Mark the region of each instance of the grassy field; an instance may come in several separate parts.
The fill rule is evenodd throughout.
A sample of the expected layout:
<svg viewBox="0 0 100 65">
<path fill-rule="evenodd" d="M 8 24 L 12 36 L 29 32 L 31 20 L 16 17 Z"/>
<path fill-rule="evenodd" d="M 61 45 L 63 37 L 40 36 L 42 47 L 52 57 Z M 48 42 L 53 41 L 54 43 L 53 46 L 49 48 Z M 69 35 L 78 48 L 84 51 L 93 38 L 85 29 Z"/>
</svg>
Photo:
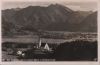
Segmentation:
<svg viewBox="0 0 100 65">
<path fill-rule="evenodd" d="M 3 37 L 2 42 L 12 42 L 25 43 L 38 43 L 38 38 L 4 38 Z M 41 38 L 42 42 L 45 43 L 52 43 L 50 44 L 54 43 L 58 43 L 59 44 L 67 41 L 68 40 L 60 39 L 49 39 Z"/>
</svg>

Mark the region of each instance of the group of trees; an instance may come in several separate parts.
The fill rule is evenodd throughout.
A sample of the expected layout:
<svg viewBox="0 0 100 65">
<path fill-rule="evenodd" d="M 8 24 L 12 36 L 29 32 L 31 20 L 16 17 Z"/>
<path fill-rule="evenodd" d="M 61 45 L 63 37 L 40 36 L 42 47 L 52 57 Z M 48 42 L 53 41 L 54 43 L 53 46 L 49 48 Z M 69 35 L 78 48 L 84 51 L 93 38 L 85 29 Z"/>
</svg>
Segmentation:
<svg viewBox="0 0 100 65">
<path fill-rule="evenodd" d="M 85 60 L 92 61 L 97 60 L 97 41 L 92 42 L 86 41 L 80 41 L 76 40 L 78 41 L 67 42 L 60 44 L 56 49 L 54 53 L 54 56 L 57 61 L 80 61 L 82 60 L 87 61 Z"/>
</svg>

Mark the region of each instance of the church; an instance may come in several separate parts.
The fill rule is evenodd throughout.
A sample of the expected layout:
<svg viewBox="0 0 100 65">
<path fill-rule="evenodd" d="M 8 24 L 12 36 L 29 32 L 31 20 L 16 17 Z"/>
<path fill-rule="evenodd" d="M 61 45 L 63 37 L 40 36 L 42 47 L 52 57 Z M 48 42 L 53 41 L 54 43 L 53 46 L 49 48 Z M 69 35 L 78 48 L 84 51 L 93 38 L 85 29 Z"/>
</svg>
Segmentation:
<svg viewBox="0 0 100 65">
<path fill-rule="evenodd" d="M 41 37 L 39 40 L 39 45 L 38 43 L 37 48 L 49 51 L 51 51 L 51 49 L 48 44 L 49 43 L 42 43 Z"/>
</svg>

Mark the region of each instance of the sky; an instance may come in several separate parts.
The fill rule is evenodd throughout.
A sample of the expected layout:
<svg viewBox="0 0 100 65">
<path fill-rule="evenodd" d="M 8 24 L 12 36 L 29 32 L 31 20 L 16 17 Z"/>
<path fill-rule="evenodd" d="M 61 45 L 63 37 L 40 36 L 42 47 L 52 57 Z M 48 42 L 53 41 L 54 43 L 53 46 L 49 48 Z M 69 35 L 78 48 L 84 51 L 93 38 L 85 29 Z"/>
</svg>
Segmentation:
<svg viewBox="0 0 100 65">
<path fill-rule="evenodd" d="M 30 6 L 47 6 L 51 4 L 55 4 L 56 3 L 61 4 L 67 7 L 68 7 L 73 10 L 78 11 L 76 10 L 85 11 L 93 11 L 97 10 L 97 1 L 99 0 L 17 0 L 15 3 L 15 0 L 11 1 L 6 1 L 4 0 L 2 4 L 2 9 L 4 10 L 5 9 L 18 8 L 24 8 Z"/>
</svg>

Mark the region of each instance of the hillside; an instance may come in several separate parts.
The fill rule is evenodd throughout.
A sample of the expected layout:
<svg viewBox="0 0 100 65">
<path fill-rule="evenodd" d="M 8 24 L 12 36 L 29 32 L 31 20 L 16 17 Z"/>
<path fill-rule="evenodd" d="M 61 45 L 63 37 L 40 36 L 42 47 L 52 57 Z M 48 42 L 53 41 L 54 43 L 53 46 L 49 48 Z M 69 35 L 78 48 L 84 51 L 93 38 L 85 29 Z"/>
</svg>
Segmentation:
<svg viewBox="0 0 100 65">
<path fill-rule="evenodd" d="M 83 20 L 81 24 L 82 24 L 84 25 L 80 25 L 80 30 L 84 31 L 88 31 L 89 30 L 91 32 L 97 32 L 97 12 L 95 12 L 89 15 Z"/>
</svg>

